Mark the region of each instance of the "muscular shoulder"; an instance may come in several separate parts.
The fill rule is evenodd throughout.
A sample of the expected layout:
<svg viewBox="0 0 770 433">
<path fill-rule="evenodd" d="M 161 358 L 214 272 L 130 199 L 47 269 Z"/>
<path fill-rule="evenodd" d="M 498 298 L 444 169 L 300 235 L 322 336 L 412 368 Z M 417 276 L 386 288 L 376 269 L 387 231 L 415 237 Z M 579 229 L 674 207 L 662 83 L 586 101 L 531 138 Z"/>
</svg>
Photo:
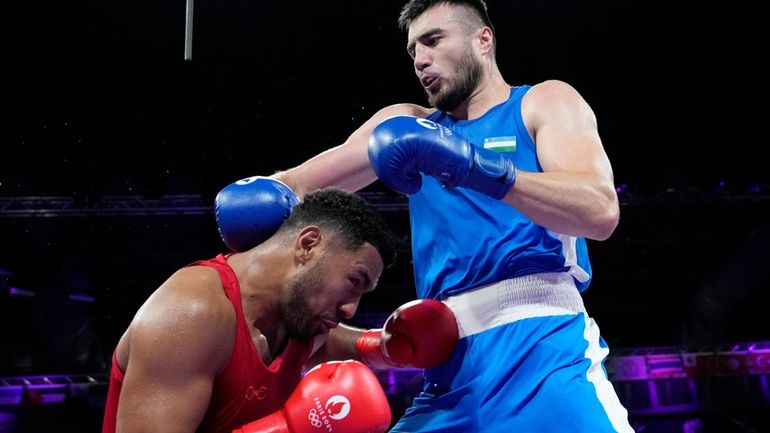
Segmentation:
<svg viewBox="0 0 770 433">
<path fill-rule="evenodd" d="M 407 116 L 426 117 L 436 110 L 415 104 L 407 103 L 400 103 L 387 106 L 378 111 L 353 134 L 353 137 L 363 137 L 363 142 L 367 142 L 372 131 L 379 123 L 388 118 L 394 116 Z"/>
<path fill-rule="evenodd" d="M 408 103 L 399 103 L 397 104 L 389 105 L 380 110 L 375 116 L 381 119 L 392 116 L 399 115 L 408 115 L 420 117 L 426 117 L 435 111 L 435 109 L 421 106 L 416 104 Z"/>
<path fill-rule="evenodd" d="M 547 80 L 533 86 L 525 96 L 523 101 L 526 106 L 547 107 L 551 108 L 555 105 L 573 102 L 577 100 L 582 100 L 582 98 L 575 88 L 566 82 L 559 80 Z"/>
<path fill-rule="evenodd" d="M 178 270 L 151 295 L 137 313 L 129 328 L 129 339 L 130 351 L 140 348 L 148 354 L 172 356 L 176 353 L 184 352 L 186 357 L 193 363 L 196 359 L 206 362 L 220 363 L 219 353 L 229 354 L 235 330 L 235 314 L 231 304 L 225 296 L 219 276 L 215 270 L 204 266 L 194 266 Z"/>
<path fill-rule="evenodd" d="M 590 108 L 578 91 L 572 85 L 560 80 L 547 80 L 533 86 L 522 99 L 522 114 L 528 127 L 537 129 L 538 125 L 550 122 L 558 122 L 573 121 L 577 119 L 593 119 L 593 114 Z"/>
<path fill-rule="evenodd" d="M 189 318 L 200 316 L 211 318 L 224 313 L 227 309 L 228 303 L 222 287 L 221 281 L 216 270 L 205 266 L 194 266 L 179 269 L 161 285 L 150 297 L 137 315 L 140 320 L 144 314 L 153 317 L 153 312 L 169 313 L 173 316 L 177 314 L 183 315 Z"/>
</svg>

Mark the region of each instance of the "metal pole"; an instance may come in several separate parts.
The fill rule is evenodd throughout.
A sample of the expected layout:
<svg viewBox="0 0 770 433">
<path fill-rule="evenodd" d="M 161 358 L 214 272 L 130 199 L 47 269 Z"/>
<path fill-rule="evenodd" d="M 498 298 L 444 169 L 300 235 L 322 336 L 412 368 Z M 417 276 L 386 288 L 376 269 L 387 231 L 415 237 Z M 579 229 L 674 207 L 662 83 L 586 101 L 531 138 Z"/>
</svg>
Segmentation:
<svg viewBox="0 0 770 433">
<path fill-rule="evenodd" d="M 191 61 L 192 57 L 193 25 L 193 14 L 194 0 L 186 0 L 186 15 L 185 38 L 185 50 L 184 59 L 187 61 Z"/>
</svg>

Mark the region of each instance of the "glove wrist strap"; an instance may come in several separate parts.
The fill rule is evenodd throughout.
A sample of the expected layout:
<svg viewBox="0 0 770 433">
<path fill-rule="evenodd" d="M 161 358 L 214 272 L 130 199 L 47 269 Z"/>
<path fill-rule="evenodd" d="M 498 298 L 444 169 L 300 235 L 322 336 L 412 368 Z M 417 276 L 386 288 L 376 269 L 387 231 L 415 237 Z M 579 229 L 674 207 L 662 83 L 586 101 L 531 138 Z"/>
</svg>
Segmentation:
<svg viewBox="0 0 770 433">
<path fill-rule="evenodd" d="M 391 368 L 394 366 L 387 361 L 382 351 L 381 344 L 381 329 L 370 329 L 363 332 L 356 342 L 356 350 L 361 362 L 374 369 L 386 369 Z"/>
<path fill-rule="evenodd" d="M 512 161 L 503 155 L 491 150 L 477 148 L 474 157 L 474 166 L 463 183 L 465 187 L 484 193 L 495 199 L 500 199 L 505 196 L 515 182 L 515 167 Z"/>
</svg>

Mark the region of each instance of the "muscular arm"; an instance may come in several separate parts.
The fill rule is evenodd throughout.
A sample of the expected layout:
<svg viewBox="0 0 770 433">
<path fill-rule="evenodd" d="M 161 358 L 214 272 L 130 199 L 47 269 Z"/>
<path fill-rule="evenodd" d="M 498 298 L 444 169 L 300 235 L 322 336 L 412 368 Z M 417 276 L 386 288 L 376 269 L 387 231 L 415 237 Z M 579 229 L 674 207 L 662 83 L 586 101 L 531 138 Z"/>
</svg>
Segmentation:
<svg viewBox="0 0 770 433">
<path fill-rule="evenodd" d="M 342 144 L 318 154 L 300 165 L 278 173 L 273 176 L 284 182 L 295 191 L 299 197 L 303 197 L 308 192 L 328 186 L 336 186 L 349 191 L 357 191 L 374 182 L 377 178 L 370 164 L 368 156 L 368 142 L 374 127 L 387 117 L 398 115 L 408 115 L 426 117 L 432 110 L 413 104 L 396 104 L 381 109 L 349 136 L 347 140 Z"/>
<path fill-rule="evenodd" d="M 335 328 L 331 329 L 325 340 L 325 342 L 313 355 L 308 362 L 308 368 L 327 361 L 353 359 L 360 360 L 356 348 L 356 343 L 358 339 L 365 330 L 341 323 Z"/>
<path fill-rule="evenodd" d="M 515 184 L 503 199 L 535 222 L 559 233 L 601 240 L 608 238 L 616 228 L 619 218 L 619 206 L 614 186 L 612 169 L 599 137 L 596 120 L 592 110 L 574 88 L 560 81 L 547 81 L 532 88 L 521 103 L 525 123 L 537 146 L 537 154 L 544 173 L 518 172 Z"/>
<path fill-rule="evenodd" d="M 117 433 L 146 432 L 193 433 L 201 422 L 209 403 L 215 376 L 230 354 L 234 332 L 234 315 L 217 296 L 211 285 L 218 285 L 215 271 L 202 267 L 184 268 L 176 273 L 151 296 L 138 312 L 119 346 L 119 359 L 123 358 L 121 366 L 125 372 L 117 415 Z"/>
</svg>

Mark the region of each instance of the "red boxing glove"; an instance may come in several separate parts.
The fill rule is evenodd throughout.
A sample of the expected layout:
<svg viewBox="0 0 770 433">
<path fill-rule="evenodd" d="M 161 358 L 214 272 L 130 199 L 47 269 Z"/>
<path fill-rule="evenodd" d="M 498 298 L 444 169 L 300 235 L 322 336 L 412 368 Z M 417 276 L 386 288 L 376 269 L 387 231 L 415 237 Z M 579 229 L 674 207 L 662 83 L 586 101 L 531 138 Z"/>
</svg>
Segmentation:
<svg viewBox="0 0 770 433">
<path fill-rule="evenodd" d="M 453 313 L 443 302 L 431 299 L 411 301 L 397 308 L 386 321 L 383 329 L 374 329 L 366 331 L 360 336 L 356 344 L 356 349 L 362 361 L 371 367 L 380 369 L 398 367 L 433 368 L 447 361 L 451 355 L 458 338 L 458 327 Z"/>
<path fill-rule="evenodd" d="M 387 398 L 377 378 L 369 368 L 357 361 L 347 361 L 332 361 L 320 364 L 309 371 L 289 398 L 282 409 L 233 431 L 233 433 L 310 433 L 329 432 L 352 433 L 384 433 L 391 423 L 391 412 Z"/>
</svg>

